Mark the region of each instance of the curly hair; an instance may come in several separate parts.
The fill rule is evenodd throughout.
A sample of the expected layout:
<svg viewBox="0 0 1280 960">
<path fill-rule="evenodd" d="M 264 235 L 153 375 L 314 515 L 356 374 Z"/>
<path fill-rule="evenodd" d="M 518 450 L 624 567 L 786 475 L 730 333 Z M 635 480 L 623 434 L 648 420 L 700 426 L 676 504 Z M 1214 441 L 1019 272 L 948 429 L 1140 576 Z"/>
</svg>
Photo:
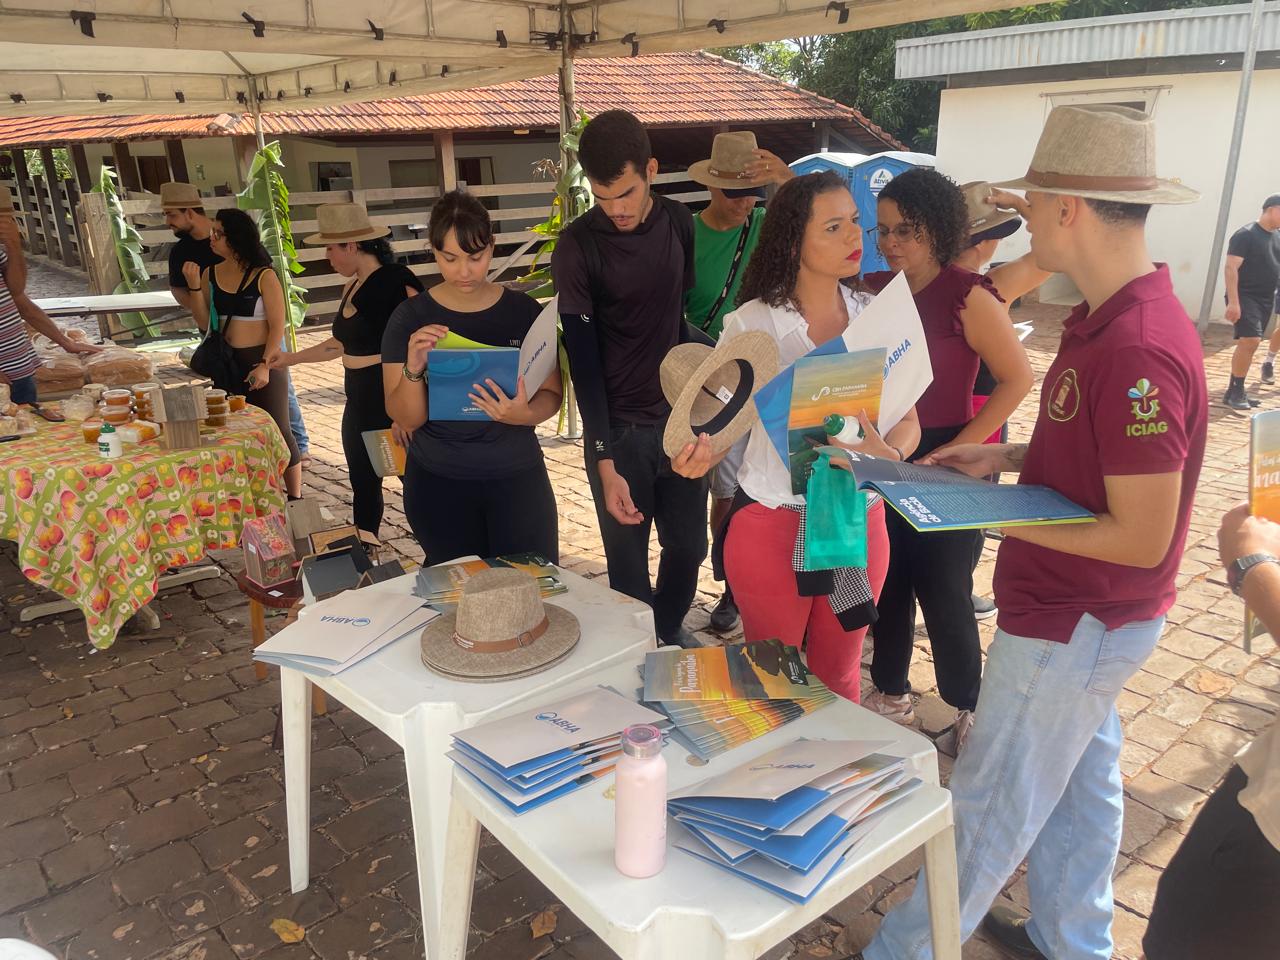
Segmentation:
<svg viewBox="0 0 1280 960">
<path fill-rule="evenodd" d="M 357 246 L 359 251 L 371 255 L 383 266 L 395 263 L 395 256 L 388 237 L 378 237 L 373 239 L 358 242 Z"/>
<path fill-rule="evenodd" d="M 783 184 L 770 202 L 757 245 L 748 263 L 737 298 L 738 305 L 758 298 L 773 307 L 781 307 L 792 303 L 800 265 L 800 257 L 805 231 L 811 217 L 815 199 L 818 195 L 848 188 L 845 179 L 830 170 L 796 177 Z"/>
<path fill-rule="evenodd" d="M 918 226 L 926 236 L 934 259 L 942 266 L 946 266 L 958 257 L 969 245 L 969 219 L 963 193 L 953 180 L 935 170 L 915 168 L 898 175 L 882 188 L 879 200 L 891 200 L 896 203 L 904 221 Z"/>
<path fill-rule="evenodd" d="M 262 243 L 258 228 L 249 214 L 236 208 L 225 208 L 217 211 L 215 217 L 222 229 L 225 242 L 236 258 L 247 267 L 263 267 L 271 265 L 271 257 Z"/>
</svg>

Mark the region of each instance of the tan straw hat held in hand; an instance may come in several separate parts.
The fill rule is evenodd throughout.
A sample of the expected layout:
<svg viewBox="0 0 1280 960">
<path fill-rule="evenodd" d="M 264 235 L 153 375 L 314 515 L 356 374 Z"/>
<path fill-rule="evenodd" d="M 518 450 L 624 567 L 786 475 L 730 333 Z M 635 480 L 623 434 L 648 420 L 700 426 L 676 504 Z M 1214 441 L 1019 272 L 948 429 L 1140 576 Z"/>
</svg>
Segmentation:
<svg viewBox="0 0 1280 960">
<path fill-rule="evenodd" d="M 421 639 L 421 659 L 430 670 L 453 679 L 474 682 L 492 682 L 517 678 L 541 672 L 567 657 L 580 640 L 579 620 L 566 609 L 542 601 L 537 579 L 517 569 L 492 569 L 479 572 L 464 582 L 456 612 L 441 615 L 425 627 Z"/>
<path fill-rule="evenodd" d="M 776 343 L 770 335 L 757 330 L 720 339 L 715 348 L 699 343 L 680 343 L 666 355 L 660 367 L 661 388 L 672 408 L 663 437 L 663 447 L 668 456 L 677 456 L 686 445 L 695 442 L 703 432 L 709 435 L 713 455 L 727 450 L 735 441 L 748 432 L 758 419 L 758 412 L 752 400 L 758 390 L 777 375 L 779 363 Z"/>
<path fill-rule="evenodd" d="M 737 190 L 764 186 L 773 179 L 767 174 L 754 179 L 747 177 L 746 166 L 756 160 L 757 141 L 754 133 L 749 131 L 719 133 L 714 137 L 710 159 L 695 162 L 687 169 L 690 179 L 707 186 L 728 190 Z"/>
<path fill-rule="evenodd" d="M 355 203 L 336 203 L 322 205 L 315 208 L 319 232 L 306 237 L 304 243 L 312 245 L 322 245 L 359 242 L 383 237 L 390 233 L 390 227 L 372 225 L 365 207 Z"/>
<path fill-rule="evenodd" d="M 1140 110 L 1112 105 L 1073 105 L 1055 107 L 1048 117 L 1026 175 L 1020 179 L 993 184 L 996 188 L 1070 195 L 1099 200 L 1139 204 L 1177 204 L 1198 201 L 1200 193 L 1176 180 L 1159 179 L 1156 175 L 1155 121 Z"/>
<path fill-rule="evenodd" d="M 1016 232 L 1021 222 L 1020 215 L 1015 211 L 996 207 L 988 201 L 992 191 L 992 185 L 986 181 L 973 181 L 961 185 L 967 209 L 971 244 L 988 239 L 1002 239 Z"/>
<path fill-rule="evenodd" d="M 196 187 L 189 183 L 172 181 L 161 184 L 160 201 L 162 210 L 199 208 L 203 206 L 204 201 Z"/>
</svg>

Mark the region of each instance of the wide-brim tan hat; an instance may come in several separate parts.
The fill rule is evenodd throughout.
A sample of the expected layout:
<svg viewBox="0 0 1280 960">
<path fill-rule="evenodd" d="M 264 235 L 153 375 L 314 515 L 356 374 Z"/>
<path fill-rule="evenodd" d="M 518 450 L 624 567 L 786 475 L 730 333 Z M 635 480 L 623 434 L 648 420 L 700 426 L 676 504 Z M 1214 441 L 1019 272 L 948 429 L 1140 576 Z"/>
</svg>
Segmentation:
<svg viewBox="0 0 1280 960">
<path fill-rule="evenodd" d="M 306 237 L 304 243 L 314 245 L 321 245 L 359 242 L 383 237 L 390 233 L 390 227 L 372 225 L 366 209 L 358 203 L 337 203 L 318 206 L 316 210 L 318 233 Z"/>
<path fill-rule="evenodd" d="M 482 571 L 464 582 L 456 609 L 437 618 L 425 627 L 421 639 L 421 659 L 426 667 L 449 678 L 470 682 L 494 682 L 528 676 L 545 670 L 566 658 L 580 641 L 580 625 L 575 615 L 559 606 L 542 601 L 537 580 L 521 570 L 502 568 Z"/>
<path fill-rule="evenodd" d="M 671 409 L 663 438 L 663 447 L 668 456 L 674 457 L 703 433 L 709 434 L 712 455 L 725 451 L 750 430 L 758 419 L 758 412 L 752 400 L 759 389 L 778 374 L 779 358 L 776 342 L 768 333 L 753 331 L 723 338 L 714 348 L 698 343 L 679 344 L 668 353 L 660 366 L 660 383 Z"/>
<path fill-rule="evenodd" d="M 997 188 L 1078 196 L 1091 199 L 1138 204 L 1180 204 L 1199 200 L 1200 193 L 1176 180 L 1156 177 L 1155 120 L 1141 111 L 1121 106 L 1097 104 L 1057 106 L 1050 113 L 1025 177 L 991 185 Z"/>
<path fill-rule="evenodd" d="M 969 221 L 970 236 L 990 232 L 1015 220 L 1020 222 L 1021 218 L 1016 211 L 998 208 L 987 201 L 994 187 L 987 181 L 972 181 L 961 185 L 960 189 L 964 195 Z M 1007 230 L 1004 236 L 1015 231 L 1016 227 Z"/>
<path fill-rule="evenodd" d="M 753 179 L 746 176 L 746 166 L 757 159 L 754 153 L 758 146 L 755 134 L 749 131 L 718 133 L 713 140 L 711 158 L 693 163 L 688 169 L 689 179 L 707 186 L 733 190 L 760 187 L 770 183 L 773 178 L 768 174 Z"/>
<path fill-rule="evenodd" d="M 160 195 L 160 203 L 162 210 L 177 209 L 199 208 L 203 206 L 204 201 L 196 187 L 189 183 L 172 181 L 161 184 Z"/>
</svg>

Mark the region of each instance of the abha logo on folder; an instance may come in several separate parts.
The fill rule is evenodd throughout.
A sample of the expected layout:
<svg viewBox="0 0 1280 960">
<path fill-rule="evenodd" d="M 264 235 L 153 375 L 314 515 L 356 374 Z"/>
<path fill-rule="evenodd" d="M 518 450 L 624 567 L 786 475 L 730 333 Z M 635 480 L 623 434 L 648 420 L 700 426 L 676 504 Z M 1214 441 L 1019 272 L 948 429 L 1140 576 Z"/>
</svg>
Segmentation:
<svg viewBox="0 0 1280 960">
<path fill-rule="evenodd" d="M 371 622 L 370 618 L 364 617 L 357 617 L 357 618 L 327 615 L 320 617 L 320 622 L 347 625 L 358 628 L 368 626 Z"/>
<path fill-rule="evenodd" d="M 535 720 L 546 722 L 559 727 L 569 733 L 579 733 L 581 728 L 569 720 L 561 717 L 555 712 L 543 712 L 535 716 Z"/>
</svg>

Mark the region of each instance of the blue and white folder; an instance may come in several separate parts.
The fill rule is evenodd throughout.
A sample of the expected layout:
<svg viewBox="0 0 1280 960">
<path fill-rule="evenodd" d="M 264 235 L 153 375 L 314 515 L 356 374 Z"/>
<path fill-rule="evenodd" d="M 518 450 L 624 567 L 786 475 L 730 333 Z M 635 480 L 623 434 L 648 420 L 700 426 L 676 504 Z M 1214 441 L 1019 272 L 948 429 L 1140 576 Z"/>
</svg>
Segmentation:
<svg viewBox="0 0 1280 960">
<path fill-rule="evenodd" d="M 669 798 L 668 805 L 678 824 L 676 848 L 793 901 L 806 903 L 869 831 L 875 816 L 919 787 L 921 781 L 907 778 L 904 760 L 874 752 L 890 745 L 884 741 L 827 741 L 799 740 Z"/>
<path fill-rule="evenodd" d="M 527 708 L 508 717 L 454 733 L 453 749 L 447 752 L 458 769 L 476 781 L 514 813 L 522 814 L 595 781 L 612 770 L 619 756 L 622 730 L 633 724 L 650 723 L 661 726 L 667 722 L 661 715 L 606 688 L 597 687 L 553 704 Z"/>
<path fill-rule="evenodd" d="M 492 379 L 509 398 L 516 395 L 520 353 L 516 348 L 497 347 L 485 349 L 434 349 L 427 354 L 428 418 L 432 421 L 489 421 L 489 416 L 470 399 L 477 383 L 488 389 L 486 380 Z"/>
</svg>

